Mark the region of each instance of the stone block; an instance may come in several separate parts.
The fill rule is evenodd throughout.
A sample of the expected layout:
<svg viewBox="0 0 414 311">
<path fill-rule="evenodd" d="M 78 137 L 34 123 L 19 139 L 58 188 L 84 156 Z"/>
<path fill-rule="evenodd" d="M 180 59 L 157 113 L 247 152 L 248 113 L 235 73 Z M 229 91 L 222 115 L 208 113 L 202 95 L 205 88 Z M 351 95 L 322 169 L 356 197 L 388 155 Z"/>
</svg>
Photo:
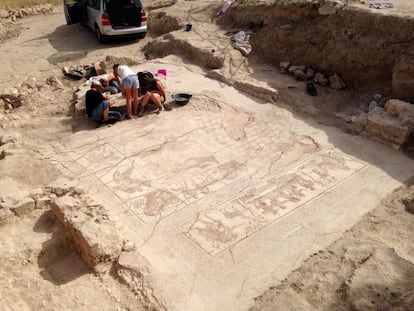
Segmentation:
<svg viewBox="0 0 414 311">
<path fill-rule="evenodd" d="M 23 199 L 18 201 L 17 201 L 11 209 L 11 211 L 17 215 L 18 216 L 22 216 L 31 213 L 35 208 L 35 202 L 31 197 L 27 197 Z"/>
<path fill-rule="evenodd" d="M 324 74 L 318 72 L 318 73 L 315 74 L 314 78 L 314 82 L 323 86 L 327 85 L 328 84 L 328 80 Z"/>
<path fill-rule="evenodd" d="M 367 119 L 367 125 L 366 129 L 367 133 L 374 135 L 383 139 L 388 142 L 400 145 L 404 144 L 407 140 L 411 132 L 409 127 L 402 125 L 399 118 L 393 117 L 385 113 L 379 113 L 374 109 L 373 113 L 369 113 Z"/>
<path fill-rule="evenodd" d="M 14 215 L 8 207 L 4 207 L 0 206 L 0 224 L 4 224 L 7 220 L 8 219 Z"/>
<path fill-rule="evenodd" d="M 300 65 L 302 66 L 291 66 L 288 68 L 288 72 L 292 74 L 297 70 L 301 70 L 304 71 L 306 70 L 306 66 Z"/>
<path fill-rule="evenodd" d="M 385 106 L 385 109 L 389 114 L 403 118 L 406 117 L 414 117 L 414 105 L 407 102 L 396 99 L 391 99 L 386 102 Z"/>
<path fill-rule="evenodd" d="M 332 89 L 339 90 L 340 90 L 346 87 L 346 85 L 344 81 L 336 74 L 332 75 L 333 76 L 328 77 L 329 85 Z"/>
<path fill-rule="evenodd" d="M 104 272 L 108 272 L 112 265 L 117 259 L 122 251 L 123 243 L 123 239 L 119 236 L 114 222 L 109 219 L 107 209 L 102 205 L 97 205 L 94 201 L 92 205 L 87 198 L 65 194 L 54 201 L 51 205 L 52 211 L 63 225 L 68 236 L 74 244 L 75 248 L 87 265 L 99 273 Z"/>
<path fill-rule="evenodd" d="M 49 197 L 40 197 L 35 200 L 35 208 L 37 209 L 41 209 L 45 208 L 51 204 L 52 203 L 52 199 Z"/>
</svg>

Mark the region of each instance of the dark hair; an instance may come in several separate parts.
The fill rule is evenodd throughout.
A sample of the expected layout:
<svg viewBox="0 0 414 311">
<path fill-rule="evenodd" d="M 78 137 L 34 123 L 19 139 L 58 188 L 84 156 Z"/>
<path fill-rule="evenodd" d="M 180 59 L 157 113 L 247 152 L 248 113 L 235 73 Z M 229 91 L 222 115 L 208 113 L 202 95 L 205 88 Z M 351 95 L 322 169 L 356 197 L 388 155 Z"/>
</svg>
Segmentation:
<svg viewBox="0 0 414 311">
<path fill-rule="evenodd" d="M 104 88 L 108 86 L 108 81 L 105 79 L 102 78 L 99 80 L 101 84 Z"/>
<path fill-rule="evenodd" d="M 114 64 L 113 67 L 114 70 L 118 68 L 119 66 L 119 64 Z"/>
</svg>

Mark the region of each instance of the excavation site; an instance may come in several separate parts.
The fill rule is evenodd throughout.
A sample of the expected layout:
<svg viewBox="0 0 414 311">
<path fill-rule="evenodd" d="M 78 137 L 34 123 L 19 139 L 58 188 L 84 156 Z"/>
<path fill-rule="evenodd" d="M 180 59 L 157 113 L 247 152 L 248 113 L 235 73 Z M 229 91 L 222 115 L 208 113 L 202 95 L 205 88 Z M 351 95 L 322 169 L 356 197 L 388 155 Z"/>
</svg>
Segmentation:
<svg viewBox="0 0 414 311">
<path fill-rule="evenodd" d="M 342 0 L 208 1 L 202 0 L 118 1 L 131 10 L 117 11 L 112 0 L 14 6 L 0 5 L 0 51 L 4 61 L 0 69 L 0 250 L 2 289 L 0 293 L 0 310 L 174 310 L 178 311 L 253 310 L 358 310 L 414 310 L 414 5 L 411 0 L 374 1 L 368 0 Z M 99 93 L 101 111 L 90 106 L 92 92 Z M 141 32 L 120 37 L 112 34 L 135 27 Z M 91 8 L 104 10 L 100 18 L 91 19 Z M 138 23 L 132 21 L 132 13 L 141 17 Z M 106 6 L 113 8 L 110 18 L 106 14 Z M 73 14 L 90 14 L 76 19 Z"/>
</svg>

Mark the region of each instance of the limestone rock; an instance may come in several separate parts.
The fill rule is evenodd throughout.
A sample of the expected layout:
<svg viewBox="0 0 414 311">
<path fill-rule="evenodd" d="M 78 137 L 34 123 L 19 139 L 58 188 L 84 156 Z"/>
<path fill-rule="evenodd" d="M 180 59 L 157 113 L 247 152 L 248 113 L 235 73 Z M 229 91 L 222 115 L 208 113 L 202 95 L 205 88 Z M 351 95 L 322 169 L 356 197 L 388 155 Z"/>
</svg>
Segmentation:
<svg viewBox="0 0 414 311">
<path fill-rule="evenodd" d="M 123 244 L 122 251 L 126 252 L 130 252 L 135 250 L 135 244 L 131 241 L 127 240 L 123 242 Z"/>
<path fill-rule="evenodd" d="M 306 74 L 306 80 L 311 80 L 313 79 L 315 75 L 315 71 L 313 69 L 309 68 L 307 68 L 305 72 Z"/>
<path fill-rule="evenodd" d="M 35 208 L 37 209 L 41 209 L 45 208 L 50 205 L 53 201 L 50 197 L 41 197 L 36 199 L 35 200 Z"/>
<path fill-rule="evenodd" d="M 4 92 L 0 94 L 0 99 L 2 99 L 5 104 L 6 105 L 10 105 L 14 108 L 20 107 L 23 103 L 24 97 L 19 91 L 17 88 L 11 88 L 4 91 Z"/>
<path fill-rule="evenodd" d="M 16 133 L 8 133 L 0 136 L 0 146 L 10 143 L 14 143 L 17 142 L 17 141 L 20 136 L 20 134 Z"/>
<path fill-rule="evenodd" d="M 414 60 L 413 55 L 404 54 L 397 58 L 394 64 L 392 76 L 392 82 L 393 92 L 395 96 L 404 100 L 410 101 L 414 100 Z"/>
<path fill-rule="evenodd" d="M 325 16 L 328 15 L 336 14 L 337 12 L 338 11 L 344 8 L 347 3 L 347 0 L 328 0 L 318 9 L 318 13 Z"/>
<path fill-rule="evenodd" d="M 383 139 L 386 141 L 399 145 L 403 145 L 407 140 L 410 134 L 410 129 L 406 126 L 402 125 L 399 119 L 395 117 L 390 116 L 385 113 L 377 113 L 377 111 L 382 108 L 377 107 L 373 111 L 368 114 L 366 131 L 370 134 Z"/>
<path fill-rule="evenodd" d="M 75 247 L 86 264 L 99 273 L 104 272 L 108 272 L 112 265 L 117 259 L 122 251 L 123 241 L 117 232 L 114 222 L 108 216 L 108 210 L 103 205 L 99 205 L 82 196 L 66 194 L 56 199 L 51 205 L 52 212 L 63 225 L 67 235 L 72 241 Z"/>
<path fill-rule="evenodd" d="M 28 214 L 34 210 L 35 206 L 35 201 L 30 197 L 30 193 L 26 191 L 20 191 L 13 193 L 1 198 L 0 203 L 1 208 L 9 210 L 18 216 L 22 216 L 23 215 Z"/>
<path fill-rule="evenodd" d="M 35 202 L 31 197 L 27 197 L 17 202 L 11 210 L 14 213 L 18 216 L 22 216 L 31 213 L 35 208 Z"/>
<path fill-rule="evenodd" d="M 332 89 L 339 90 L 340 90 L 346 87 L 346 85 L 342 79 L 336 74 L 331 75 L 333 76 L 328 77 L 329 85 Z"/>
<path fill-rule="evenodd" d="M 46 79 L 46 84 L 52 86 L 53 86 L 59 89 L 64 89 L 64 87 L 61 81 L 54 75 L 50 76 Z"/>
<path fill-rule="evenodd" d="M 304 71 L 306 70 L 306 66 L 300 65 L 302 66 L 291 66 L 288 68 L 288 72 L 292 74 L 297 70 L 301 70 Z"/>
<path fill-rule="evenodd" d="M 298 69 L 293 72 L 293 76 L 299 81 L 305 81 L 307 76 L 305 72 L 303 70 L 299 69 Z"/>
<path fill-rule="evenodd" d="M 315 74 L 314 78 L 314 82 L 323 86 L 326 86 L 328 84 L 328 80 L 324 74 L 318 72 L 318 73 Z"/>
<path fill-rule="evenodd" d="M 2 224 L 6 222 L 7 220 L 8 219 L 13 216 L 13 212 L 7 207 L 2 207 L 1 203 L 0 206 L 0 224 Z"/>
<path fill-rule="evenodd" d="M 385 107 L 386 111 L 390 114 L 396 116 L 398 116 L 402 118 L 407 117 L 414 117 L 414 105 L 407 102 L 396 99 L 391 99 L 386 102 Z"/>
<path fill-rule="evenodd" d="M 285 73 L 287 72 L 290 66 L 290 62 L 280 62 L 279 65 L 279 69 L 280 73 L 284 74 Z"/>
</svg>

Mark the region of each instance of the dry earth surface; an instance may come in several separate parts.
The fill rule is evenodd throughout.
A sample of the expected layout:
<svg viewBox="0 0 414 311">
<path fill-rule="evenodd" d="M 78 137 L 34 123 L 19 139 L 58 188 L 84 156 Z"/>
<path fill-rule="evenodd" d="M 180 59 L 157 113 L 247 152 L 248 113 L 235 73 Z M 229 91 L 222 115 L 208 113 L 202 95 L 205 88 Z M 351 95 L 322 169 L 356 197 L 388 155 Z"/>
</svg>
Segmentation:
<svg viewBox="0 0 414 311">
<path fill-rule="evenodd" d="M 143 1 L 153 7 L 154 29 L 146 39 L 139 41 L 117 41 L 104 45 L 97 43 L 92 32 L 78 25 L 66 26 L 61 8 L 49 6 L 36 9 L 28 13 L 2 12 L 0 31 L 1 41 L 0 52 L 4 60 L 0 69 L 0 94 L 19 94 L 21 100 L 15 109 L 8 109 L 6 100 L 0 109 L 0 197 L 17 196 L 26 191 L 34 198 L 40 199 L 43 187 L 59 177 L 60 173 L 54 166 L 39 155 L 39 148 L 60 141 L 81 130 L 94 130 L 95 126 L 84 117 L 76 114 L 74 94 L 81 83 L 62 77 L 62 66 L 79 66 L 106 59 L 137 65 L 145 64 L 144 45 L 153 58 L 165 56 L 168 61 L 201 74 L 206 72 L 196 52 L 190 52 L 181 57 L 177 55 L 163 55 L 162 45 L 147 44 L 158 39 L 157 35 L 179 28 L 190 19 L 198 28 L 217 29 L 212 18 L 221 1 L 179 1 L 174 5 L 163 8 L 162 0 L 158 12 L 154 3 Z M 405 186 L 389 194 L 382 204 L 326 249 L 314 254 L 284 280 L 270 288 L 254 301 L 250 307 L 257 310 L 414 310 L 414 188 L 412 179 L 407 181 Z M 0 309 L 7 310 L 128 310 L 158 309 L 163 307 L 118 278 L 116 272 L 97 275 L 84 263 L 63 231 L 63 226 L 49 210 L 47 199 L 45 205 L 38 204 L 37 209 L 12 216 L 0 214 L 0 241 L 1 278 Z M 320 97 L 312 102 L 303 90 L 303 84 L 283 75 L 276 76 L 273 86 L 279 90 L 280 107 L 291 111 L 304 119 L 309 118 L 326 125 L 336 126 L 355 133 L 355 128 L 344 121 L 343 115 L 366 104 L 374 91 L 381 90 L 389 99 L 393 96 L 390 66 L 385 60 L 383 73 L 375 64 L 383 60 L 373 57 L 371 52 L 358 45 L 348 52 L 354 56 L 354 62 L 344 64 L 343 77 L 348 81 L 354 81 L 361 89 L 335 92 L 327 88 L 320 88 Z M 271 33 L 265 32 L 256 37 L 254 43 L 262 46 L 262 50 L 253 54 L 248 63 L 238 52 L 224 62 L 225 69 L 234 66 L 230 61 L 238 61 L 237 68 L 259 80 L 276 61 L 285 58 L 285 50 L 276 55 L 273 48 L 262 43 Z M 335 35 L 344 24 L 339 23 L 332 26 L 335 31 L 318 36 L 317 28 L 309 28 L 310 22 L 300 26 L 303 36 L 315 36 L 317 49 L 311 50 L 301 59 L 304 63 L 316 57 L 317 50 L 321 51 L 329 35 Z M 406 15 L 408 27 L 400 30 L 399 44 L 406 48 L 411 31 L 409 24 L 414 9 L 410 1 L 393 1 L 396 5 L 389 15 Z M 227 29 L 238 26 L 234 20 L 238 18 L 241 24 L 249 22 L 249 15 L 242 7 L 217 22 Z M 362 74 L 356 80 L 352 69 L 360 73 L 367 59 L 371 61 L 367 66 L 377 68 L 369 73 L 377 78 L 369 85 L 370 75 Z M 321 68 L 338 71 L 337 53 L 330 57 L 323 58 L 327 62 L 319 64 Z M 289 34 L 289 18 L 279 35 L 279 43 L 284 41 Z M 391 48 L 386 51 L 385 59 L 393 57 L 395 50 Z M 361 20 L 352 21 L 352 31 L 356 31 Z M 307 44 L 296 50 L 299 54 L 308 48 Z M 363 6 L 374 1 L 358 2 L 356 6 Z M 367 45 L 378 39 L 374 36 L 368 39 Z M 299 55 L 293 55 L 291 61 L 300 60 Z M 241 135 L 234 124 L 234 135 Z M 168 47 L 182 49 L 178 43 Z M 292 40 L 289 45 L 302 43 Z M 258 10 L 255 17 L 264 13 Z M 348 50 L 346 45 L 337 48 Z M 377 14 L 388 14 L 385 10 Z M 160 19 L 156 24 L 154 16 Z"/>
</svg>

